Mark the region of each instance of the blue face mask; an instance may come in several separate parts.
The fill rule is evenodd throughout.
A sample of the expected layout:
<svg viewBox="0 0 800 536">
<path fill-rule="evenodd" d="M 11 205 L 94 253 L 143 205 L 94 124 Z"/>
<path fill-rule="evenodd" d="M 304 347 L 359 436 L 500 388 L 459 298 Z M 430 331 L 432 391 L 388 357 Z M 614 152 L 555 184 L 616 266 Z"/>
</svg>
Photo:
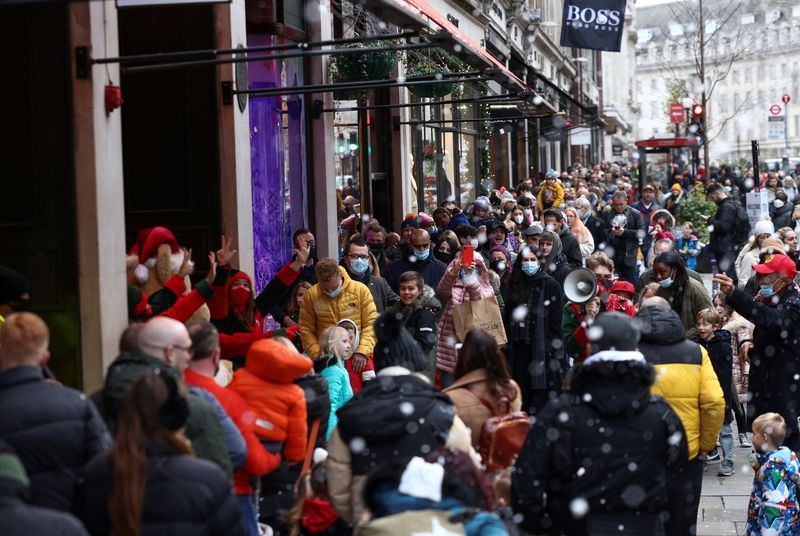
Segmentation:
<svg viewBox="0 0 800 536">
<path fill-rule="evenodd" d="M 774 289 L 772 284 L 768 284 L 770 285 L 760 285 L 760 295 L 766 298 L 772 297 L 774 294 Z"/>
<path fill-rule="evenodd" d="M 343 290 L 341 285 L 340 285 L 334 290 L 329 292 L 325 291 L 324 292 L 327 296 L 331 298 L 335 298 L 341 294 L 342 290 Z"/>
<path fill-rule="evenodd" d="M 366 272 L 369 267 L 369 260 L 359 258 L 355 260 L 351 260 L 350 266 L 352 271 L 357 274 L 360 275 Z"/>
<path fill-rule="evenodd" d="M 425 260 L 429 257 L 430 253 L 430 247 L 429 247 L 422 251 L 413 250 L 416 257 L 420 260 Z"/>
<path fill-rule="evenodd" d="M 671 277 L 665 279 L 658 281 L 659 285 L 663 288 L 667 288 L 671 286 L 675 280 Z"/>
<path fill-rule="evenodd" d="M 533 275 L 538 272 L 539 268 L 538 262 L 534 261 L 523 261 L 521 264 L 522 270 L 528 275 Z"/>
</svg>

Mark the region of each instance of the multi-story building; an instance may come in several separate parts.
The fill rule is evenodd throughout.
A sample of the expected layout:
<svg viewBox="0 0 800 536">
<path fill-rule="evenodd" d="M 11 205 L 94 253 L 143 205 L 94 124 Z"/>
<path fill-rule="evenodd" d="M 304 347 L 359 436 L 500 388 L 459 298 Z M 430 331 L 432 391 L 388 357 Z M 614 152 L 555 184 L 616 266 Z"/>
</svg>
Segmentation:
<svg viewBox="0 0 800 536">
<path fill-rule="evenodd" d="M 704 2 L 703 19 L 707 44 L 703 51 L 706 69 L 704 85 L 700 83 L 698 64 L 699 5 L 691 1 L 637 8 L 636 25 L 638 40 L 636 46 L 636 92 L 640 95 L 641 113 L 638 125 L 639 137 L 644 138 L 675 130 L 668 120 L 669 102 L 681 102 L 688 108 L 690 104 L 700 102 L 705 90 L 710 160 L 730 162 L 750 158 L 750 140 L 759 140 L 762 158 L 789 156 L 797 157 L 800 147 L 800 7 L 796 3 L 777 0 L 728 3 L 718 0 Z M 788 105 L 784 103 L 784 95 L 789 97 Z"/>
</svg>

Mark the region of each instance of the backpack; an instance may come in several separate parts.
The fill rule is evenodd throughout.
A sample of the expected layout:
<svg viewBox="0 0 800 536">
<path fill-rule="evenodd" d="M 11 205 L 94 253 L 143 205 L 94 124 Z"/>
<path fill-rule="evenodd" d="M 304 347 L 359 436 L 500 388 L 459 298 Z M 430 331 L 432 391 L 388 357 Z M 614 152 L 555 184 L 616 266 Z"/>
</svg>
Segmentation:
<svg viewBox="0 0 800 536">
<path fill-rule="evenodd" d="M 512 411 L 509 399 L 503 396 L 497 405 L 505 411 L 497 411 L 489 400 L 475 392 L 469 385 L 466 390 L 480 401 L 493 415 L 485 421 L 481 430 L 478 451 L 488 472 L 499 471 L 512 465 L 524 443 L 531 425 L 528 414 L 523 411 Z"/>
<path fill-rule="evenodd" d="M 738 247 L 740 247 L 748 241 L 750 236 L 750 224 L 746 209 L 740 205 L 732 202 L 736 210 L 733 232 L 733 236 L 734 244 Z"/>
</svg>

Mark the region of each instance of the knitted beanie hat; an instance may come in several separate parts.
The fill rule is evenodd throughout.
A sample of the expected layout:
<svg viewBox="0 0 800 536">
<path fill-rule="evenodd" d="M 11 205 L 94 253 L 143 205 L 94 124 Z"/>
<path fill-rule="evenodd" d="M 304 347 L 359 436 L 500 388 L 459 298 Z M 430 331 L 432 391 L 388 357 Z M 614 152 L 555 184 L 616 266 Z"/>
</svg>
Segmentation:
<svg viewBox="0 0 800 536">
<path fill-rule="evenodd" d="M 377 343 L 374 349 L 373 355 L 376 371 L 393 366 L 399 366 L 408 369 L 412 372 L 420 372 L 425 370 L 427 366 L 427 359 L 414 339 L 401 324 L 401 319 L 396 317 L 396 313 L 386 312 L 377 319 L 374 327 L 377 338 Z"/>
</svg>

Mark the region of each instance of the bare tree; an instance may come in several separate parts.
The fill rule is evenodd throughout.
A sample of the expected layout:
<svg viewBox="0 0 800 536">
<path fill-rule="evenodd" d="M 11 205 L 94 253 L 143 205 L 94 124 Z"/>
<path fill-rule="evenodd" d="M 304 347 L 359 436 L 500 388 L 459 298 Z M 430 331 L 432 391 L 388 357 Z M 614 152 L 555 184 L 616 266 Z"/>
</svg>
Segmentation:
<svg viewBox="0 0 800 536">
<path fill-rule="evenodd" d="M 750 101 L 752 92 L 748 91 L 744 93 L 740 103 L 724 113 L 715 113 L 713 125 L 709 120 L 709 104 L 720 83 L 728 78 L 735 64 L 761 51 L 764 34 L 759 34 L 744 25 L 742 19 L 750 2 L 746 0 L 680 0 L 669 4 L 669 19 L 662 23 L 661 32 L 664 37 L 664 46 L 656 57 L 673 99 L 678 103 L 676 87 L 683 91 L 683 96 L 703 105 L 704 111 L 700 127 L 704 134 L 703 161 L 708 166 L 709 158 L 709 146 L 720 134 L 725 127 Z"/>
</svg>

